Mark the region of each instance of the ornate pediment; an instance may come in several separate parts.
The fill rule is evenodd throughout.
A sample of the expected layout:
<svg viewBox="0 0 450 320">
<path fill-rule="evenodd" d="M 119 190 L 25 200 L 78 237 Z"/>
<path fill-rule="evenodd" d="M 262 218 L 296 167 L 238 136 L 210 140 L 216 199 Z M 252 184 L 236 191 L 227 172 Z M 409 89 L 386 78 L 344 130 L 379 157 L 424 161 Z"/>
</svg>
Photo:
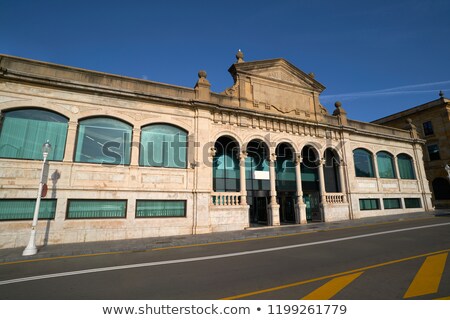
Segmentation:
<svg viewBox="0 0 450 320">
<path fill-rule="evenodd" d="M 290 63 L 283 59 L 275 59 L 271 60 L 238 63 L 233 65 L 229 71 L 235 76 L 240 74 L 252 77 L 263 79 L 270 81 L 291 85 L 319 92 L 323 91 L 325 87 L 314 79 L 314 75 L 305 73 Z"/>
<path fill-rule="evenodd" d="M 318 99 L 319 94 L 326 88 L 323 85 L 316 81 L 313 74 L 307 74 L 302 71 L 283 59 L 276 59 L 260 61 L 244 62 L 241 54 L 238 58 L 238 61 L 230 67 L 229 71 L 232 75 L 235 82 L 233 86 L 225 91 L 224 94 L 239 99 L 239 106 L 256 110 L 264 113 L 268 113 L 298 118 L 309 118 L 313 115 L 314 119 L 323 114 Z"/>
</svg>

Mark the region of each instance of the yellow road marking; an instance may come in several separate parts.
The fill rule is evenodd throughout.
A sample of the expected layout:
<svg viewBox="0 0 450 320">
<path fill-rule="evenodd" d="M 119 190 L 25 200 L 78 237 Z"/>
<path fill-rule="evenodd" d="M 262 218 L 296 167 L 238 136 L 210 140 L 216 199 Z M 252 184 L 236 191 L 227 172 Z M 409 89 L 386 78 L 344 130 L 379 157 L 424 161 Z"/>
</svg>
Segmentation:
<svg viewBox="0 0 450 320">
<path fill-rule="evenodd" d="M 137 251 L 140 252 L 146 252 L 157 251 L 195 247 L 199 247 L 213 245 L 220 245 L 253 241 L 296 236 L 321 232 L 337 231 L 342 230 L 353 229 L 398 223 L 404 222 L 434 219 L 434 217 L 426 217 L 424 218 L 416 218 L 405 220 L 390 221 L 386 222 L 367 224 L 356 226 L 329 229 L 327 230 L 316 230 L 304 232 L 291 233 L 287 234 L 272 236 L 234 240 L 218 242 L 214 242 L 199 244 L 195 244 L 157 248 L 142 250 Z M 100 256 L 104 255 L 123 254 L 127 254 L 137 252 L 130 249 L 130 251 L 106 252 L 65 256 L 61 256 L 45 258 L 41 258 L 8 262 L 1 262 L 0 266 L 7 265 L 47 261 L 53 261 L 58 260 Z"/>
<path fill-rule="evenodd" d="M 412 260 L 438 254 L 444 253 L 448 253 L 450 250 L 450 248 L 438 251 L 409 257 L 390 261 L 360 268 L 343 272 L 311 279 L 278 286 L 261 290 L 246 293 L 232 296 L 221 299 L 224 300 L 231 300 L 243 298 L 256 295 L 280 290 L 298 286 L 305 284 L 314 282 L 333 278 L 347 275 L 368 270 L 390 265 Z"/>
<path fill-rule="evenodd" d="M 338 293 L 360 276 L 364 272 L 361 272 L 339 277 L 334 278 L 322 286 L 308 294 L 308 295 L 302 298 L 302 300 L 329 300 Z"/>
<path fill-rule="evenodd" d="M 441 254 L 427 257 L 425 261 L 422 265 L 404 296 L 404 298 L 408 298 L 420 296 L 435 293 L 438 291 L 439 286 L 444 269 L 448 253 L 443 253 Z"/>
</svg>

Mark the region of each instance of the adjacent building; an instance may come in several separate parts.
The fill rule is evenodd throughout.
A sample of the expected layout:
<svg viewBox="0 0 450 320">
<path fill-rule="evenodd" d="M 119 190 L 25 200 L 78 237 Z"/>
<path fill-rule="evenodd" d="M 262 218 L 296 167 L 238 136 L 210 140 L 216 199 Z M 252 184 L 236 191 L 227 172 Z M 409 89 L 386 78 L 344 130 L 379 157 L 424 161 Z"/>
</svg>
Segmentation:
<svg viewBox="0 0 450 320">
<path fill-rule="evenodd" d="M 425 140 L 424 151 L 424 161 L 427 178 L 430 184 L 433 195 L 433 202 L 436 208 L 450 208 L 450 168 L 445 166 L 450 166 L 450 100 L 444 97 L 442 90 L 439 94 L 440 98 L 383 118 L 377 120 L 372 123 L 390 126 L 403 129 L 412 125 L 416 126 L 420 138 Z"/>
<path fill-rule="evenodd" d="M 331 115 L 320 102 L 320 94 L 326 88 L 311 74 L 306 74 L 284 59 L 245 62 L 240 50 L 229 70 L 234 81 L 233 86 L 221 93 L 211 92 L 206 72 L 200 71 L 194 87 L 189 88 L 102 73 L 0 54 L 0 248 L 26 246 L 43 164 L 41 147 L 47 140 L 52 146 L 43 173 L 48 190 L 41 200 L 37 244 L 97 241 L 240 230 L 257 225 L 303 224 L 318 221 L 338 221 L 372 216 L 432 210 L 431 195 L 425 174 L 422 149 L 425 142 L 418 136 L 414 125 L 399 129 L 348 119 L 342 105 L 337 102 Z"/>
</svg>

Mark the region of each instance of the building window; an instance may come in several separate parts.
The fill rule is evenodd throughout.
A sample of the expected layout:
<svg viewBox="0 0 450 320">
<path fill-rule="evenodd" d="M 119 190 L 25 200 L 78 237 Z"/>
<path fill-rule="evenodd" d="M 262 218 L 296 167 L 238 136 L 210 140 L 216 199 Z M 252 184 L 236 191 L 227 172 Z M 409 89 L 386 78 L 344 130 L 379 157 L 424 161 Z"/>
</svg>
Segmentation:
<svg viewBox="0 0 450 320">
<path fill-rule="evenodd" d="M 68 123 L 68 119 L 60 115 L 53 112 L 37 109 L 21 109 L 12 111 L 5 112 L 1 125 L 0 142 L 0 158 L 7 158 L 39 160 L 43 159 L 42 149 L 42 145 L 48 140 L 52 147 L 47 159 L 50 160 L 61 161 L 64 156 Z"/>
<path fill-rule="evenodd" d="M 84 120 L 79 123 L 78 136 L 75 157 L 76 162 L 98 163 L 105 164 L 130 164 L 130 158 L 131 134 L 132 127 L 124 122 L 110 118 L 92 118 Z"/>
<path fill-rule="evenodd" d="M 136 207 L 136 218 L 157 217 L 186 217 L 186 201 L 184 200 L 137 200 Z"/>
<path fill-rule="evenodd" d="M 127 200 L 68 200 L 67 219 L 80 219 L 103 218 L 126 218 L 126 212 Z"/>
<path fill-rule="evenodd" d="M 432 123 L 431 121 L 428 121 L 423 123 L 423 127 L 424 135 L 426 136 L 433 135 L 434 133 Z"/>
<path fill-rule="evenodd" d="M 34 212 L 36 201 L 35 199 L 0 199 L 0 220 L 29 220 L 33 219 Z M 54 219 L 56 210 L 56 199 L 42 199 L 40 205 L 38 219 Z"/>
<path fill-rule="evenodd" d="M 427 148 L 429 156 L 430 161 L 439 160 L 440 160 L 439 146 L 436 144 L 432 144 L 434 145 L 428 145 Z"/>
<path fill-rule="evenodd" d="M 415 179 L 415 174 L 413 166 L 413 162 L 412 158 L 408 155 L 404 154 L 399 154 L 397 157 L 397 161 L 399 170 L 399 174 L 401 179 Z"/>
<path fill-rule="evenodd" d="M 401 200 L 398 198 L 384 198 L 383 201 L 384 209 L 397 209 L 401 208 Z"/>
<path fill-rule="evenodd" d="M 161 167 L 176 168 L 187 168 L 187 132 L 175 126 L 164 124 L 153 124 L 142 128 L 141 136 L 140 165 L 143 166 Z"/>
<path fill-rule="evenodd" d="M 422 208 L 421 203 L 421 202 L 420 198 L 404 198 L 405 208 Z"/>
<path fill-rule="evenodd" d="M 437 178 L 433 180 L 432 184 L 435 200 L 450 200 L 450 185 L 448 179 L 444 178 Z"/>
<path fill-rule="evenodd" d="M 379 199 L 359 199 L 360 209 L 361 210 L 379 210 L 380 208 L 380 206 Z"/>
<path fill-rule="evenodd" d="M 374 177 L 372 154 L 368 151 L 364 149 L 355 149 L 353 152 L 355 167 L 356 176 L 359 177 Z"/>
<path fill-rule="evenodd" d="M 394 178 L 396 177 L 395 173 L 394 166 L 393 156 L 386 152 L 382 151 L 377 153 L 377 161 L 379 177 L 382 178 Z"/>
<path fill-rule="evenodd" d="M 220 137 L 215 143 L 214 147 L 216 151 L 213 160 L 213 190 L 217 192 L 236 192 L 240 190 L 240 177 L 239 154 L 239 146 L 237 142 L 230 138 L 226 137 Z"/>
</svg>

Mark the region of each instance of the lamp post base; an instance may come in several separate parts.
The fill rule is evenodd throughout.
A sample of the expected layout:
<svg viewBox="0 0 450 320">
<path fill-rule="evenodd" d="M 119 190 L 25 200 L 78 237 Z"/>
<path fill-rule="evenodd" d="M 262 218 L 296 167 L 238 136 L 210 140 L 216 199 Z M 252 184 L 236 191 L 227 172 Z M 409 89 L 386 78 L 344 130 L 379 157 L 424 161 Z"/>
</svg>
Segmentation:
<svg viewBox="0 0 450 320">
<path fill-rule="evenodd" d="M 36 230 L 33 228 L 32 228 L 29 242 L 27 246 L 24 250 L 22 254 L 22 256 L 28 256 L 36 254 L 38 250 L 35 244 L 35 240 Z"/>
</svg>

